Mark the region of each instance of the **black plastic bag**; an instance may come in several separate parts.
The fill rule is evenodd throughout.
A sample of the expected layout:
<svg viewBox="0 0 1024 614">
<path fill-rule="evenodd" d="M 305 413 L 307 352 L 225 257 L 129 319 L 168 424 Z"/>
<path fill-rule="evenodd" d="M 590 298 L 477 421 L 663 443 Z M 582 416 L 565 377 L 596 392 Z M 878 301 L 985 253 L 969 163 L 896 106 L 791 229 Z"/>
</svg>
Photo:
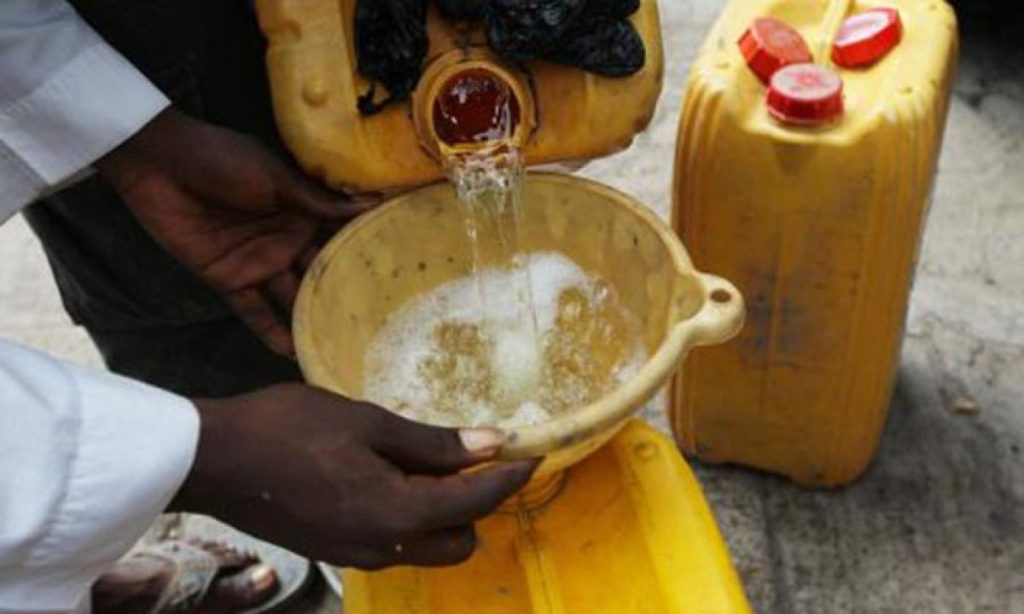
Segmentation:
<svg viewBox="0 0 1024 614">
<path fill-rule="evenodd" d="M 520 62 L 539 58 L 556 46 L 582 12 L 586 5 L 586 0 L 489 0 L 485 15 L 488 42 L 493 50 L 509 62 Z"/>
<path fill-rule="evenodd" d="M 620 19 L 628 17 L 637 11 L 640 5 L 640 0 L 588 0 L 585 13 L 589 16 L 605 16 Z"/>
<path fill-rule="evenodd" d="M 489 0 L 438 0 L 439 11 L 442 16 L 448 19 L 468 21 L 479 21 L 483 19 Z"/>
<path fill-rule="evenodd" d="M 361 113 L 369 115 L 377 112 L 392 102 L 406 100 L 417 84 L 428 49 L 426 22 L 427 0 L 357 0 L 354 29 L 359 73 L 374 82 L 369 91 L 358 98 L 358 106 Z M 377 100 L 377 83 L 384 85 L 388 91 L 388 97 L 381 101 Z"/>
<path fill-rule="evenodd" d="M 598 16 L 583 20 L 572 27 L 563 38 L 544 58 L 554 62 L 580 68 L 589 72 L 611 77 L 621 77 L 633 74 L 641 69 L 646 61 L 646 52 L 643 40 L 629 21 Z"/>
<path fill-rule="evenodd" d="M 618 77 L 632 74 L 642 68 L 646 60 L 646 52 L 642 39 L 626 18 L 638 10 L 641 0 L 437 0 L 440 12 L 445 18 L 469 21 L 484 21 L 489 45 L 505 60 L 513 63 L 543 59 L 575 67 L 604 76 Z M 360 112 L 367 115 L 378 112 L 392 102 L 407 100 L 419 81 L 429 44 L 426 27 L 427 0 L 358 0 L 356 5 L 355 34 L 359 72 L 375 84 L 357 100 Z M 378 101 L 376 84 L 385 86 L 389 96 Z"/>
<path fill-rule="evenodd" d="M 626 18 L 639 9 L 640 0 L 490 0 L 485 11 L 488 40 L 492 48 L 507 61 L 518 62 L 536 59 L 544 59 L 578 68 L 604 76 L 619 77 L 633 74 L 642 68 L 646 60 L 646 52 L 642 38 Z"/>
</svg>

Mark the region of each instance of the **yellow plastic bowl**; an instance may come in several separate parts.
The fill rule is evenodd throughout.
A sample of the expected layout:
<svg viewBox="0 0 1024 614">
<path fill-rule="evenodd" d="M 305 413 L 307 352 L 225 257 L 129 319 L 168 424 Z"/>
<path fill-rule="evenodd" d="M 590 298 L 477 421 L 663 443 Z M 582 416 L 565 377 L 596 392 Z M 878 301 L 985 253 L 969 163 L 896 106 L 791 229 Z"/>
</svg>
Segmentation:
<svg viewBox="0 0 1024 614">
<path fill-rule="evenodd" d="M 577 462 L 609 440 L 666 383 L 690 347 L 724 342 L 739 330 L 744 316 L 743 298 L 729 281 L 695 271 L 680 241 L 666 224 L 634 198 L 590 180 L 555 174 L 531 173 L 524 184 L 522 248 L 528 251 L 556 251 L 565 254 L 587 271 L 599 275 L 615 287 L 621 300 L 641 324 L 643 339 L 650 357 L 637 376 L 598 401 L 542 424 L 507 430 L 508 438 L 498 460 L 547 457 L 536 478 L 547 476 Z M 439 182 L 396 197 L 347 226 L 321 251 L 303 281 L 294 312 L 294 329 L 299 363 L 308 382 L 346 396 L 360 398 L 363 389 L 365 348 L 388 317 L 408 300 L 470 272 L 472 259 L 460 207 L 450 184 Z"/>
</svg>

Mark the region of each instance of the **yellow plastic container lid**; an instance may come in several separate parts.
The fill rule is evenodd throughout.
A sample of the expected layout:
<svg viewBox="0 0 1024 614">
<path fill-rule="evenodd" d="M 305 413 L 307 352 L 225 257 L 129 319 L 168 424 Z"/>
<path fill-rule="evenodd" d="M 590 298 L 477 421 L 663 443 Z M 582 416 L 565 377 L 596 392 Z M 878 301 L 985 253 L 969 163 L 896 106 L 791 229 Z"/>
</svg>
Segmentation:
<svg viewBox="0 0 1024 614">
<path fill-rule="evenodd" d="M 343 574 L 345 614 L 569 614 L 586 613 L 631 614 L 735 614 L 752 612 L 698 482 L 670 440 L 639 420 L 634 420 L 604 448 L 569 470 L 560 490 L 546 503 L 532 509 L 500 512 L 478 524 L 478 550 L 466 564 L 447 568 L 399 568 L 378 572 L 347 571 Z"/>
</svg>

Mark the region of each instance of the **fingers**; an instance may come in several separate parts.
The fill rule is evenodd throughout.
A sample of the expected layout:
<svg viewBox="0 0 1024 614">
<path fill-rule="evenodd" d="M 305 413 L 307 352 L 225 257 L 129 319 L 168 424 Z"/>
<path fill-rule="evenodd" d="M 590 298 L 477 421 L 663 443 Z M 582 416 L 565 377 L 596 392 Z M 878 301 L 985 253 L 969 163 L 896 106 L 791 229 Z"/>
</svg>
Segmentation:
<svg viewBox="0 0 1024 614">
<path fill-rule="evenodd" d="M 539 459 L 503 464 L 477 473 L 436 478 L 413 476 L 406 478 L 406 488 L 414 520 L 415 525 L 422 530 L 438 529 L 471 523 L 491 514 L 506 500 L 526 485 L 539 464 Z"/>
<path fill-rule="evenodd" d="M 395 549 L 401 564 L 421 566 L 443 566 L 457 564 L 469 558 L 475 549 L 476 541 L 476 534 L 471 524 L 456 528 L 443 530 L 418 540 L 396 544 Z"/>
<path fill-rule="evenodd" d="M 288 214 L 257 219 L 238 229 L 243 236 L 212 261 L 205 263 L 198 272 L 206 282 L 223 291 L 231 291 L 260 284 L 275 275 L 288 270 L 311 241 L 316 232 L 316 223 L 309 218 L 295 214 Z"/>
<path fill-rule="evenodd" d="M 292 336 L 288 328 L 281 323 L 275 310 L 269 301 L 259 290 L 250 288 L 237 291 L 225 296 L 227 301 L 236 314 L 264 343 L 267 347 L 276 353 L 288 357 L 294 356 L 294 345 Z"/>
<path fill-rule="evenodd" d="M 278 203 L 284 208 L 290 208 L 328 220 L 347 221 L 353 219 L 373 206 L 375 198 L 366 196 L 355 197 L 339 192 L 330 192 L 293 170 L 282 164 L 275 177 L 276 191 Z"/>
<path fill-rule="evenodd" d="M 311 241 L 316 231 L 315 222 L 307 217 L 293 214 L 263 218 L 247 224 L 245 240 L 232 246 L 227 252 L 215 260 L 206 264 L 198 273 L 205 281 L 223 292 L 229 292 L 261 284 L 273 276 L 288 270 Z"/>
<path fill-rule="evenodd" d="M 414 422 L 383 410 L 376 417 L 372 441 L 374 450 L 408 474 L 435 475 L 447 475 L 493 458 L 504 441 L 504 435 L 500 430 L 489 428 L 465 429 L 460 430 L 436 427 Z"/>
<path fill-rule="evenodd" d="M 345 227 L 346 223 L 342 221 L 331 220 L 321 221 L 314 239 L 315 244 L 321 246 L 325 246 L 341 229 Z"/>
<path fill-rule="evenodd" d="M 312 244 L 304 249 L 299 255 L 296 261 L 296 267 L 298 271 L 304 273 L 312 264 L 319 252 L 319 246 Z"/>
<path fill-rule="evenodd" d="M 469 558 L 475 549 L 476 541 L 475 532 L 471 524 L 455 528 L 439 531 L 425 536 L 408 539 L 399 539 L 372 546 L 365 545 L 348 548 L 350 564 L 355 567 L 366 570 L 375 570 L 398 565 L 408 565 L 434 567 L 458 564 Z"/>
<path fill-rule="evenodd" d="M 310 267 L 322 248 L 344 227 L 345 223 L 340 221 L 322 221 L 318 227 L 313 240 L 298 256 L 293 267 L 299 273 L 303 273 Z"/>
<path fill-rule="evenodd" d="M 284 314 L 290 315 L 300 287 L 300 281 L 296 274 L 291 271 L 286 271 L 268 280 L 267 289 Z"/>
</svg>

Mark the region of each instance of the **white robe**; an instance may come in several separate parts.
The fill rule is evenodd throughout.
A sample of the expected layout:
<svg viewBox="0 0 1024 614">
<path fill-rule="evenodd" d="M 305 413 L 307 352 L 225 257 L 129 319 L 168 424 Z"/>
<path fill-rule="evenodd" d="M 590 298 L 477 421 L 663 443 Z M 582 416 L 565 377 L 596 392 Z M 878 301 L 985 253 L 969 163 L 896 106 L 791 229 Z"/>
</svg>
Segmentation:
<svg viewBox="0 0 1024 614">
<path fill-rule="evenodd" d="M 0 339 L 0 612 L 60 612 L 87 609 L 89 588 L 96 578 L 129 549 L 179 488 L 193 462 L 199 427 L 198 415 L 189 400 L 111 374 L 77 367 Z M 37 197 L 86 173 L 93 162 L 132 135 L 168 105 L 168 100 L 135 68 L 108 45 L 62 0 L 0 0 L 0 224 Z"/>
</svg>

